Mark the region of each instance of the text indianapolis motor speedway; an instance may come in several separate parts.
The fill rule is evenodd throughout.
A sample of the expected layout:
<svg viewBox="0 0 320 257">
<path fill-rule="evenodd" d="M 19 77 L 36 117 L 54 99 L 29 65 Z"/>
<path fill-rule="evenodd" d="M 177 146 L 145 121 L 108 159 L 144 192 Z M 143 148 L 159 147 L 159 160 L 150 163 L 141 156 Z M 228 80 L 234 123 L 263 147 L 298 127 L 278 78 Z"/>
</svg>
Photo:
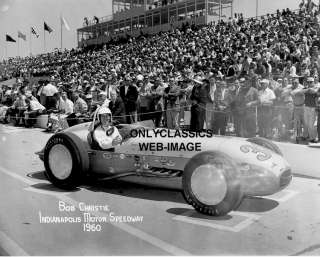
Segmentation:
<svg viewBox="0 0 320 257">
<path fill-rule="evenodd" d="M 117 215 L 113 212 L 110 212 L 108 215 L 104 216 L 94 216 L 94 215 L 87 212 L 85 212 L 80 216 L 44 216 L 40 211 L 39 213 L 39 219 L 40 223 L 54 224 L 63 223 L 106 223 L 110 222 L 123 223 L 131 223 L 142 222 L 143 220 L 143 216 L 135 216 L 121 215 Z"/>
</svg>

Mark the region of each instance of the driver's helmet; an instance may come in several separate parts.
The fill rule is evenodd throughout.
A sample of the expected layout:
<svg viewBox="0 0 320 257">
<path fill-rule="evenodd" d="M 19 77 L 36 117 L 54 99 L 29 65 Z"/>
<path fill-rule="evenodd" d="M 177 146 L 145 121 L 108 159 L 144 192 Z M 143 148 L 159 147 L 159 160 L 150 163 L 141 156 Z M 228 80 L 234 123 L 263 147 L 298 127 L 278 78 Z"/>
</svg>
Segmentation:
<svg viewBox="0 0 320 257">
<path fill-rule="evenodd" d="M 99 108 L 97 112 L 97 117 L 100 123 L 101 119 L 99 118 L 103 115 L 109 116 L 110 123 L 112 120 L 112 115 L 111 111 L 108 107 L 104 106 L 103 106 Z"/>
</svg>

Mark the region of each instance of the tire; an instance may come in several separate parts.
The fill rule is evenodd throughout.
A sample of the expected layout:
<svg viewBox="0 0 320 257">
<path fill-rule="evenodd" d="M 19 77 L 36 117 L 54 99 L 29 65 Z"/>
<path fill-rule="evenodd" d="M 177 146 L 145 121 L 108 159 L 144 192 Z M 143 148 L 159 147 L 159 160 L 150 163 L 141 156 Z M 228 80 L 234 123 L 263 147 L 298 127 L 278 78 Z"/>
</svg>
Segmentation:
<svg viewBox="0 0 320 257">
<path fill-rule="evenodd" d="M 233 160 L 228 156 L 220 152 L 203 152 L 198 154 L 191 159 L 189 161 L 185 167 L 182 179 L 183 193 L 185 200 L 199 212 L 206 215 L 217 216 L 223 216 L 235 209 L 239 206 L 243 198 L 243 193 L 241 189 L 241 185 L 237 166 Z M 206 182 L 210 185 L 205 185 Z M 218 169 L 217 166 L 221 166 Z"/>
<path fill-rule="evenodd" d="M 267 139 L 260 137 L 252 137 L 254 138 L 249 138 L 247 141 L 251 143 L 253 143 L 266 148 L 281 156 L 283 156 L 283 154 L 279 147 L 271 141 Z"/>
<path fill-rule="evenodd" d="M 80 138 L 69 132 L 65 132 L 63 133 L 58 133 L 51 137 L 47 143 L 44 150 L 44 160 L 45 172 L 50 182 L 59 188 L 66 189 L 73 189 L 80 185 L 84 176 L 87 172 L 89 168 L 89 159 L 88 154 Z"/>
</svg>

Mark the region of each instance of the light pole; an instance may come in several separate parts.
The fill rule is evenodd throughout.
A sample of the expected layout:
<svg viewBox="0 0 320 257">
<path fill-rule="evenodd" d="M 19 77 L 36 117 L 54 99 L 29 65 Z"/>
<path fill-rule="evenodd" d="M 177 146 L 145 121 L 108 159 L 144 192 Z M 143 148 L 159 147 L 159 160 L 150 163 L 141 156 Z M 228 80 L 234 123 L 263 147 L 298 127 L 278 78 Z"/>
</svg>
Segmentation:
<svg viewBox="0 0 320 257">
<path fill-rule="evenodd" d="M 258 18 L 258 14 L 259 4 L 259 0 L 256 0 L 256 18 Z"/>
<path fill-rule="evenodd" d="M 219 23 L 221 21 L 222 13 L 222 1 L 220 0 L 219 3 Z"/>
</svg>

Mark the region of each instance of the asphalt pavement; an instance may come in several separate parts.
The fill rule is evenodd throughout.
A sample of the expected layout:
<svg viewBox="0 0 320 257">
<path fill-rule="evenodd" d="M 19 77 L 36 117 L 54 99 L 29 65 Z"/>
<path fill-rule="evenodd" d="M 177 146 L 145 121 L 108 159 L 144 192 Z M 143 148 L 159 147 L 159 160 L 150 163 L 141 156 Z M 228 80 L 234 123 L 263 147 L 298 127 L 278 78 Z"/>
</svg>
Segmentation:
<svg viewBox="0 0 320 257">
<path fill-rule="evenodd" d="M 254 197 L 246 198 L 237 210 L 224 217 L 217 218 L 205 216 L 197 213 L 184 200 L 180 191 L 156 188 L 118 181 L 88 182 L 72 192 L 59 190 L 50 184 L 45 178 L 43 164 L 34 153 L 42 148 L 51 134 L 44 133 L 41 129 L 29 129 L 0 125 L 0 255 L 320 255 L 320 182 L 318 178 L 320 149 L 283 144 L 279 144 L 296 175 L 289 187 L 277 194 L 262 198 Z M 98 210 L 91 210 L 91 206 L 100 206 Z M 53 223 L 63 219 L 65 223 Z M 83 210 L 84 206 L 90 210 Z"/>
</svg>

